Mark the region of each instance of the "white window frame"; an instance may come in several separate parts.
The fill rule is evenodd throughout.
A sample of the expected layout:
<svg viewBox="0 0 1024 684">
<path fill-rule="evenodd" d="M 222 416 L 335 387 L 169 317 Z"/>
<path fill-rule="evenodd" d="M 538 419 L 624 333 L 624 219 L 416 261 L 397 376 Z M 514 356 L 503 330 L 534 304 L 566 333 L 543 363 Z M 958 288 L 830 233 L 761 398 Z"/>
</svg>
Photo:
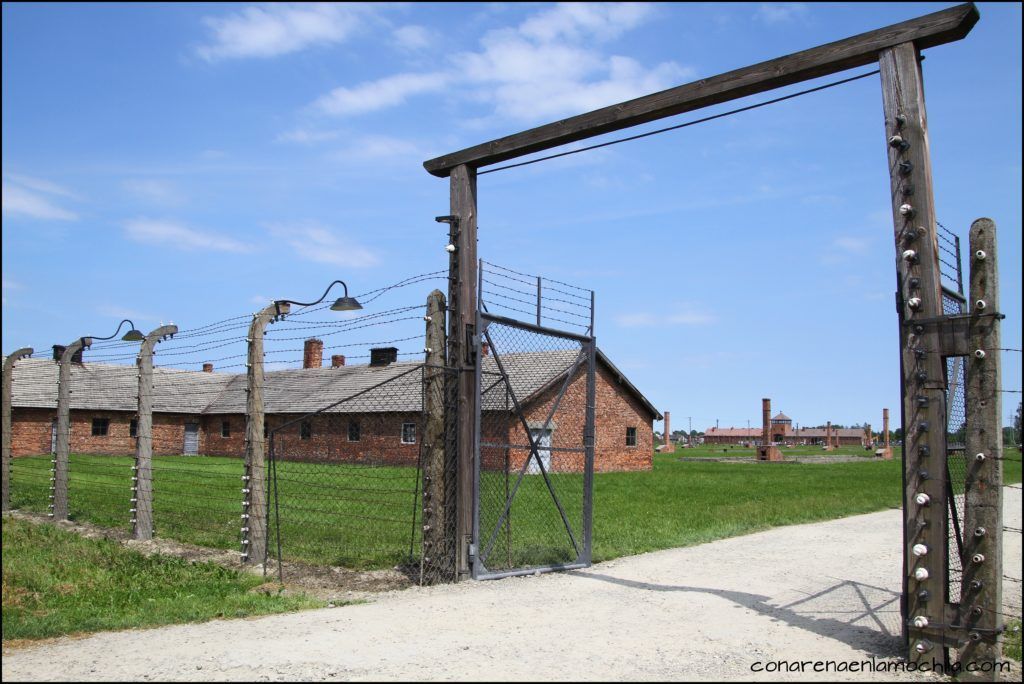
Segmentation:
<svg viewBox="0 0 1024 684">
<path fill-rule="evenodd" d="M 416 444 L 416 422 L 404 422 L 401 429 L 400 440 L 402 444 Z M 406 438 L 406 427 L 412 427 L 412 440 L 407 442 Z"/>
</svg>

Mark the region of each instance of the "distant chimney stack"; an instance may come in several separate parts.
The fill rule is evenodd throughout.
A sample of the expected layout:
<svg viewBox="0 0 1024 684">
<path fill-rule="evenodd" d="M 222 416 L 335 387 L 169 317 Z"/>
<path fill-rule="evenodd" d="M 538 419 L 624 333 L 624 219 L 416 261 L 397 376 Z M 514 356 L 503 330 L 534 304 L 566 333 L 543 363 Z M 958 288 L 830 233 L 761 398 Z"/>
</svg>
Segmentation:
<svg viewBox="0 0 1024 684">
<path fill-rule="evenodd" d="M 770 426 L 771 420 L 771 402 L 770 398 L 762 398 L 762 405 L 763 421 L 762 430 L 762 445 L 766 446 L 771 444 L 771 430 Z"/>
<path fill-rule="evenodd" d="M 481 345 L 481 354 L 484 358 L 485 357 L 489 356 L 489 344 L 486 342 L 482 342 Z"/>
<path fill-rule="evenodd" d="M 323 344 L 322 340 L 312 338 L 306 340 L 304 344 L 303 369 L 321 368 L 323 361 Z"/>
<path fill-rule="evenodd" d="M 60 361 L 61 357 L 66 349 L 66 346 L 62 345 L 53 345 L 53 359 L 56 361 Z M 71 359 L 72 363 L 83 363 L 83 349 L 79 348 L 73 355 Z"/>
<path fill-rule="evenodd" d="M 213 363 L 206 362 L 208 363 L 204 363 L 202 367 L 202 371 L 206 373 L 213 373 L 214 368 Z"/>
<path fill-rule="evenodd" d="M 370 366 L 386 366 L 397 361 L 397 357 L 398 349 L 394 347 L 388 347 L 386 348 L 372 348 L 370 351 Z"/>
<path fill-rule="evenodd" d="M 332 368 L 337 368 L 345 366 L 346 359 L 345 355 L 331 355 L 331 364 Z"/>
</svg>

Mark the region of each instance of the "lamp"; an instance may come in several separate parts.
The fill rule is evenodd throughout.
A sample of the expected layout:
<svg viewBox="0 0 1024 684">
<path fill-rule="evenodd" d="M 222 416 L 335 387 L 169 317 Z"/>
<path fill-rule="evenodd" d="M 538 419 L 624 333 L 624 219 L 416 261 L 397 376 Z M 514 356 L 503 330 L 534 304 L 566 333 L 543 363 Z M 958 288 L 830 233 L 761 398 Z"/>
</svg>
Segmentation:
<svg viewBox="0 0 1024 684">
<path fill-rule="evenodd" d="M 117 329 L 111 336 L 102 338 L 98 337 L 91 337 L 95 341 L 101 341 L 113 339 L 118 334 L 125 323 L 130 324 L 130 329 L 125 335 L 121 337 L 121 341 L 132 342 L 139 342 L 144 340 L 145 338 L 144 334 L 135 328 L 134 323 L 128 319 L 122 320 Z"/>
<path fill-rule="evenodd" d="M 359 310 L 363 308 L 362 306 L 355 298 L 348 295 L 347 284 L 340 280 L 336 280 L 330 284 L 321 297 L 317 300 L 313 302 L 307 303 L 298 302 L 290 300 L 275 300 L 274 304 L 279 305 L 285 303 L 300 306 L 312 306 L 318 304 L 326 299 L 328 293 L 333 286 L 340 283 L 344 289 L 344 296 L 337 298 L 330 308 L 333 311 L 346 311 Z"/>
</svg>

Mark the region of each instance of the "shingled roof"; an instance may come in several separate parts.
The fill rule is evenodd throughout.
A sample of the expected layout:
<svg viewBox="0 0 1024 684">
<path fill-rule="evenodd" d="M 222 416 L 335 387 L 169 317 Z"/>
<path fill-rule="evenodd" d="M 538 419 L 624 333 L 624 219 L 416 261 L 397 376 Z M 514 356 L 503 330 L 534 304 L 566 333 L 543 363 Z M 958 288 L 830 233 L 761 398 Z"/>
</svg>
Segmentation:
<svg viewBox="0 0 1024 684">
<path fill-rule="evenodd" d="M 302 414 L 325 410 L 333 413 L 398 412 L 416 412 L 422 409 L 422 364 L 418 362 L 399 362 L 383 366 L 346 366 L 335 368 L 295 369 L 266 372 L 264 387 L 264 404 L 267 414 Z M 246 374 L 213 373 L 155 368 L 154 373 L 154 412 L 222 415 L 244 413 L 246 409 Z M 71 409 L 136 411 L 138 371 L 132 366 L 87 363 L 72 365 Z M 501 354 L 501 361 L 517 399 L 525 402 L 554 384 L 571 368 L 578 354 L 574 349 L 538 352 Z M 12 405 L 16 407 L 56 408 L 58 364 L 49 359 L 25 359 L 17 362 L 13 375 Z M 655 418 L 662 417 L 644 396 L 599 352 L 598 357 Z M 505 410 L 507 404 L 503 383 L 484 393 L 484 410 Z M 483 361 L 485 391 L 500 377 L 498 365 L 492 355 Z"/>
</svg>

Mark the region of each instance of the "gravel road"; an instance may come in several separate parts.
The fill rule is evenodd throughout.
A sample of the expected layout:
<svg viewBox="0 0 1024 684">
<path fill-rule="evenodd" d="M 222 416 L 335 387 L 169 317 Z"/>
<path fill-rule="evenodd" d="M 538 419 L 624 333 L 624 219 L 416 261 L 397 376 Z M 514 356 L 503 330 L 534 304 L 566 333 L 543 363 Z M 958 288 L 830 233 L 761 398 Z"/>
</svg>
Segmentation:
<svg viewBox="0 0 1024 684">
<path fill-rule="evenodd" d="M 63 639 L 3 653 L 2 680 L 358 680 L 362 679 L 499 680 L 595 679 L 599 680 L 726 679 L 887 681 L 933 679 L 933 675 L 881 672 L 756 672 L 751 668 L 777 661 L 855 661 L 893 659 L 899 656 L 900 511 L 892 510 L 815 524 L 786 527 L 697 546 L 617 559 L 584 571 L 382 593 L 372 603 L 260 618 L 99 634 L 79 639 Z M 1007 533 L 1007 575 L 1021 578 L 1021 535 Z M 1006 525 L 1021 528 L 1021 489 L 1006 488 Z M 1020 615 L 1020 583 L 1006 583 L 1006 603 Z"/>
</svg>

